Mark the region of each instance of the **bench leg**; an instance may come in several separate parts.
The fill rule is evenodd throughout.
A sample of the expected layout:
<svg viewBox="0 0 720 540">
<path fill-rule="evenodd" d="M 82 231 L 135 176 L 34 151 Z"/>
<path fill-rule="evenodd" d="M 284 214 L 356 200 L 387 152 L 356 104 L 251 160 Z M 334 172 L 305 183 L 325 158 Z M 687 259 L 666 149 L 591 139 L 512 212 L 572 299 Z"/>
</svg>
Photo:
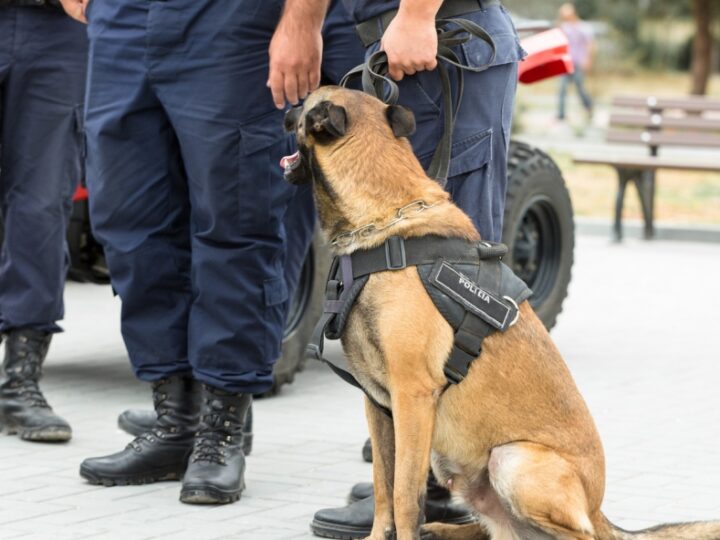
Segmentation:
<svg viewBox="0 0 720 540">
<path fill-rule="evenodd" d="M 655 171 L 649 170 L 641 172 L 636 181 L 636 185 L 641 203 L 644 220 L 644 239 L 652 239 L 654 236 L 654 208 L 655 186 Z"/>
<path fill-rule="evenodd" d="M 624 203 L 624 198 L 626 189 L 628 182 L 634 178 L 633 172 L 625 169 L 616 169 L 618 176 L 618 190 L 616 195 L 615 210 L 615 215 L 613 231 L 614 240 L 618 242 L 622 241 L 622 214 Z"/>
</svg>

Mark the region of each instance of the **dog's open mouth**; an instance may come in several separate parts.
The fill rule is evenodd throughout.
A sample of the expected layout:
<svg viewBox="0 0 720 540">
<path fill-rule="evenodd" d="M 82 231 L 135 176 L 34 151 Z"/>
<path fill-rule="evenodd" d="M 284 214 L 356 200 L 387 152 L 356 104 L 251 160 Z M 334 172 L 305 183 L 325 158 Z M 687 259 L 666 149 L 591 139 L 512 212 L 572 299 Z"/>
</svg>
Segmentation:
<svg viewBox="0 0 720 540">
<path fill-rule="evenodd" d="M 308 172 L 305 167 L 301 167 L 303 162 L 303 158 L 299 151 L 281 158 L 279 165 L 284 169 L 284 176 L 285 180 L 293 184 L 302 184 L 309 181 Z"/>
<path fill-rule="evenodd" d="M 282 157 L 280 161 L 280 165 L 285 171 L 286 175 L 296 169 L 300 165 L 301 157 L 299 151 L 297 151 L 290 155 Z"/>
</svg>

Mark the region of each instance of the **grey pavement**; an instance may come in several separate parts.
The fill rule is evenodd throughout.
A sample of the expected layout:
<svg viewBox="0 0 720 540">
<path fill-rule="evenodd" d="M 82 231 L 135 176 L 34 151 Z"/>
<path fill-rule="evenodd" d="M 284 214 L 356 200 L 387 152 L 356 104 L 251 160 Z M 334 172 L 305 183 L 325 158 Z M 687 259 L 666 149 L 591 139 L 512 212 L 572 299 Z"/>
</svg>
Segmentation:
<svg viewBox="0 0 720 540">
<path fill-rule="evenodd" d="M 248 459 L 247 490 L 237 504 L 212 508 L 182 505 L 178 500 L 179 483 L 107 488 L 88 485 L 77 474 L 82 458 L 120 450 L 130 439 L 116 427 L 116 414 L 124 408 L 150 406 L 149 389 L 132 378 L 119 333 L 119 303 L 105 286 L 68 284 L 66 333 L 55 339 L 47 365 L 44 387 L 54 408 L 72 422 L 75 438 L 67 445 L 32 444 L 0 434 L 0 539 L 156 538 L 200 539 L 231 538 L 260 539 L 311 538 L 307 525 L 317 508 L 342 504 L 352 482 L 370 479 L 371 467 L 361 461 L 360 448 L 366 436 L 361 395 L 315 362 L 277 397 L 256 402 L 254 453 Z M 629 240 L 618 246 L 601 237 L 578 237 L 571 292 L 553 335 L 593 413 L 606 447 L 607 489 L 604 510 L 613 522 L 626 528 L 639 528 L 666 521 L 720 518 L 720 245 Z M 328 354 L 341 354 L 333 342 Z"/>
</svg>

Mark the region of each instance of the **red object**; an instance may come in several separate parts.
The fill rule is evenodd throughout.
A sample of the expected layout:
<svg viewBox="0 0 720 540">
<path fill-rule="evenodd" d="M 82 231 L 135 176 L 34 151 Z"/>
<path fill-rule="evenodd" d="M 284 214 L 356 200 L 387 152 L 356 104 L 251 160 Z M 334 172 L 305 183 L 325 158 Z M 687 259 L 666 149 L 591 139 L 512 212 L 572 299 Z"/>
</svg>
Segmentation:
<svg viewBox="0 0 720 540">
<path fill-rule="evenodd" d="M 88 196 L 88 193 L 86 188 L 81 185 L 79 185 L 73 197 L 73 202 L 83 200 L 87 200 Z"/>
<path fill-rule="evenodd" d="M 519 65 L 519 82 L 526 84 L 533 83 L 560 75 L 569 74 L 574 71 L 573 63 L 569 54 L 567 38 L 561 29 L 551 29 L 522 39 L 521 43 L 528 55 Z"/>
</svg>

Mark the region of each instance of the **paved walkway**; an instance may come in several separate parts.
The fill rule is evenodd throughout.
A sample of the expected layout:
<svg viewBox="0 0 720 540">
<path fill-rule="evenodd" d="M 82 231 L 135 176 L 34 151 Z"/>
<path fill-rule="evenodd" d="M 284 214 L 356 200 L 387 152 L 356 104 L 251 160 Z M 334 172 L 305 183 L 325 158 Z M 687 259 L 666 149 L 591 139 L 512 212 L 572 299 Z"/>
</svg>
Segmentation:
<svg viewBox="0 0 720 540">
<path fill-rule="evenodd" d="M 111 297 L 109 287 L 72 284 L 68 285 L 66 333 L 55 340 L 48 363 L 44 385 L 51 403 L 73 423 L 74 441 L 65 445 L 31 444 L 0 435 L 0 539 L 163 538 L 202 540 L 220 538 L 268 539 L 311 538 L 307 526 L 315 510 L 325 506 L 342 504 L 352 482 L 370 479 L 370 466 L 361 461 L 360 448 L 366 436 L 360 394 L 315 363 L 278 397 L 256 403 L 255 449 L 248 461 L 247 490 L 239 504 L 213 508 L 189 506 L 178 503 L 179 483 L 107 488 L 87 485 L 77 474 L 81 458 L 120 450 L 130 439 L 115 426 L 116 414 L 126 406 L 149 406 L 149 390 L 131 377 L 118 331 L 119 303 Z M 630 241 L 620 246 L 599 238 L 579 237 L 571 294 L 553 334 L 592 410 L 606 447 L 608 478 L 605 513 L 620 526 L 636 529 L 662 521 L 720 518 L 720 314 L 720 245 Z M 339 354 L 339 349 L 331 343 L 330 354 Z"/>
</svg>

